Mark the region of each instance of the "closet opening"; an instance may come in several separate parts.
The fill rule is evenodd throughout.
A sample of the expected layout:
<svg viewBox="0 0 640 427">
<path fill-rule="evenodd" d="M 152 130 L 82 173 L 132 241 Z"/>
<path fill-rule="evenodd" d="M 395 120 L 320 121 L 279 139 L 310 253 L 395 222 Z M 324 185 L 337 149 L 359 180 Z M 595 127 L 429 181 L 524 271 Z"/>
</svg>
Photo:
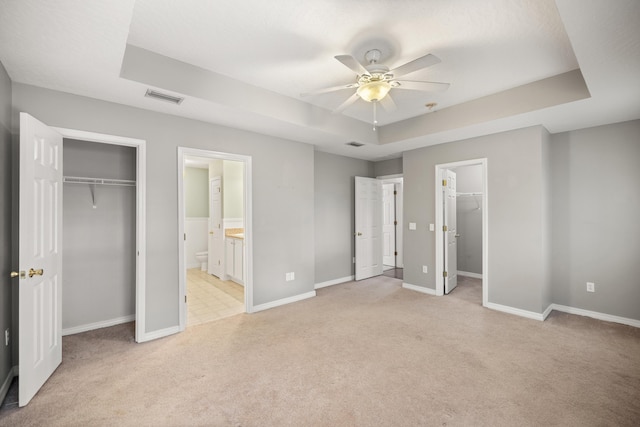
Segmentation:
<svg viewBox="0 0 640 427">
<path fill-rule="evenodd" d="M 488 301 L 488 256 L 487 227 L 488 223 L 487 204 L 487 159 L 472 160 L 436 165 L 436 222 L 435 226 L 436 238 L 436 295 L 447 295 L 454 292 L 459 296 L 486 305 Z"/>
<path fill-rule="evenodd" d="M 62 202 L 63 240 L 63 250 L 62 267 L 64 280 L 62 298 L 62 336 L 135 321 L 132 333 L 136 342 L 147 341 L 144 330 L 144 305 L 145 277 L 144 264 L 145 246 L 144 195 L 145 141 L 140 140 L 61 128 L 55 129 L 63 135 L 63 198 Z"/>
</svg>

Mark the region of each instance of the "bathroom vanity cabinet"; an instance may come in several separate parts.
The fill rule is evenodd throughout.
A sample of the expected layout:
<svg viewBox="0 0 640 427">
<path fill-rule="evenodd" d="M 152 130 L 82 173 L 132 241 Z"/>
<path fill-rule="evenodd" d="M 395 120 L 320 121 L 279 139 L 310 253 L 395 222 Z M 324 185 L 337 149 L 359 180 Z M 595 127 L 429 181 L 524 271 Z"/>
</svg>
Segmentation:
<svg viewBox="0 0 640 427">
<path fill-rule="evenodd" d="M 227 237 L 225 245 L 225 272 L 230 278 L 232 280 L 243 285 L 244 240 L 242 238 Z"/>
</svg>

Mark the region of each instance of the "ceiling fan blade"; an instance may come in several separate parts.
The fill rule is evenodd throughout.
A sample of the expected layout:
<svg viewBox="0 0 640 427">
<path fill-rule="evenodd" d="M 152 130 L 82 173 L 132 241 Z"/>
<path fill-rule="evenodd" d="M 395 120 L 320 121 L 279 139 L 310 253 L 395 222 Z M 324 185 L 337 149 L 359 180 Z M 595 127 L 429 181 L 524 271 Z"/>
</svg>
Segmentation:
<svg viewBox="0 0 640 427">
<path fill-rule="evenodd" d="M 334 57 L 343 64 L 359 75 L 364 74 L 369 74 L 365 67 L 351 55 L 339 55 Z"/>
<path fill-rule="evenodd" d="M 383 108 L 388 112 L 392 112 L 396 110 L 397 110 L 397 106 L 393 100 L 390 94 L 388 94 L 379 101 Z"/>
<path fill-rule="evenodd" d="M 420 81 L 415 81 L 399 80 L 401 81 L 394 81 L 400 85 L 394 86 L 392 85 L 394 89 L 402 89 L 424 91 L 431 91 L 433 92 L 446 90 L 450 85 L 449 83 L 434 82 Z"/>
<path fill-rule="evenodd" d="M 301 97 L 305 97 L 307 96 L 320 94 L 332 92 L 347 89 L 352 89 L 357 87 L 357 86 L 358 85 L 356 83 L 345 85 L 331 87 L 317 90 L 300 94 Z"/>
<path fill-rule="evenodd" d="M 435 56 L 431 54 L 426 55 L 397 67 L 389 72 L 395 76 L 393 77 L 399 77 L 419 70 L 436 64 L 442 61 Z"/>
<path fill-rule="evenodd" d="M 356 101 L 359 97 L 356 92 L 354 94 L 333 111 L 333 113 L 339 113 L 341 112 Z"/>
</svg>

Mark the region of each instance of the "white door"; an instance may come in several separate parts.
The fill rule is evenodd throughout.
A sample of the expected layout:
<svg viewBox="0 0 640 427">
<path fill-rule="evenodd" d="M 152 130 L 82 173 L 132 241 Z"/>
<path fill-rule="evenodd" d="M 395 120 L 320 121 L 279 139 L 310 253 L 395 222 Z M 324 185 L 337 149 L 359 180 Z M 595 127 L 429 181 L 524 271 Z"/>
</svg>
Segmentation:
<svg viewBox="0 0 640 427">
<path fill-rule="evenodd" d="M 62 135 L 25 113 L 20 113 L 20 140 L 19 251 L 19 346 L 19 407 L 25 406 L 60 364 L 62 359 L 61 285 L 62 269 Z"/>
<path fill-rule="evenodd" d="M 395 197 L 395 184 L 391 183 L 383 184 L 383 212 L 382 216 L 383 220 L 382 226 L 383 244 L 383 264 L 389 266 L 396 266 L 396 234 Z"/>
<path fill-rule="evenodd" d="M 382 254 L 382 182 L 376 179 L 360 177 L 355 177 L 355 280 L 360 280 L 379 275 L 383 273 Z"/>
<path fill-rule="evenodd" d="M 224 243 L 223 234 L 224 230 L 222 224 L 222 178 L 218 176 L 210 180 L 209 199 L 210 210 L 209 215 L 209 230 L 208 253 L 208 273 L 221 278 L 224 273 L 224 267 L 223 263 L 224 257 Z"/>
<path fill-rule="evenodd" d="M 443 170 L 443 205 L 444 233 L 444 286 L 445 294 L 450 293 L 457 285 L 457 238 L 456 213 L 456 173 L 450 170 Z"/>
</svg>

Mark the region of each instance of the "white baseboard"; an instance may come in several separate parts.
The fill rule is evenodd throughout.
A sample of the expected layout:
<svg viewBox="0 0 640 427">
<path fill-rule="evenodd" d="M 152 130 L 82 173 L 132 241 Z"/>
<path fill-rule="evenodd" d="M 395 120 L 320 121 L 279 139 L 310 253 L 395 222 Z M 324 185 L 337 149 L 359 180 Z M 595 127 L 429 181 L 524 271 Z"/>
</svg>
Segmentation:
<svg viewBox="0 0 640 427">
<path fill-rule="evenodd" d="M 191 263 L 187 263 L 186 268 L 189 269 L 193 269 L 198 268 L 196 269 L 201 269 L 201 264 L 197 262 L 189 262 Z"/>
<path fill-rule="evenodd" d="M 520 309 L 512 307 L 494 303 L 489 302 L 484 306 L 490 309 L 516 315 L 519 316 L 535 320 L 542 321 L 544 320 L 543 314 Z"/>
<path fill-rule="evenodd" d="M 175 326 L 173 327 L 167 328 L 155 331 L 149 333 L 145 333 L 142 337 L 138 337 L 137 343 L 140 343 L 150 341 L 168 336 L 181 332 L 179 326 Z"/>
<path fill-rule="evenodd" d="M 343 283 L 353 281 L 356 277 L 352 275 L 353 276 L 348 276 L 340 278 L 315 284 L 313 288 L 318 289 Z"/>
<path fill-rule="evenodd" d="M 108 327 L 113 326 L 124 323 L 130 322 L 135 320 L 135 315 L 129 315 L 122 317 L 78 326 L 64 329 L 62 331 L 62 336 L 71 335 L 88 331 Z"/>
<path fill-rule="evenodd" d="M 316 296 L 315 290 L 313 291 L 286 298 L 281 299 L 267 303 L 254 306 L 252 311 L 253 313 L 273 308 L 295 302 L 314 297 Z"/>
<path fill-rule="evenodd" d="M 555 310 L 571 314 L 579 315 L 594 318 L 600 320 L 618 323 L 640 328 L 640 320 L 628 318 L 597 312 L 556 304 L 551 304 L 548 310 Z"/>
<path fill-rule="evenodd" d="M 435 296 L 437 292 L 433 289 L 415 285 L 407 283 L 403 283 L 402 286 L 404 288 L 422 293 Z"/>
<path fill-rule="evenodd" d="M 479 279 L 481 279 L 483 278 L 482 274 L 475 273 L 471 272 L 460 271 L 458 270 L 456 275 L 463 276 Z"/>
<path fill-rule="evenodd" d="M 0 388 L 0 404 L 3 402 L 6 396 L 11 384 L 14 377 L 18 376 L 18 366 L 13 366 L 8 372 L 6 377 Z"/>
</svg>

